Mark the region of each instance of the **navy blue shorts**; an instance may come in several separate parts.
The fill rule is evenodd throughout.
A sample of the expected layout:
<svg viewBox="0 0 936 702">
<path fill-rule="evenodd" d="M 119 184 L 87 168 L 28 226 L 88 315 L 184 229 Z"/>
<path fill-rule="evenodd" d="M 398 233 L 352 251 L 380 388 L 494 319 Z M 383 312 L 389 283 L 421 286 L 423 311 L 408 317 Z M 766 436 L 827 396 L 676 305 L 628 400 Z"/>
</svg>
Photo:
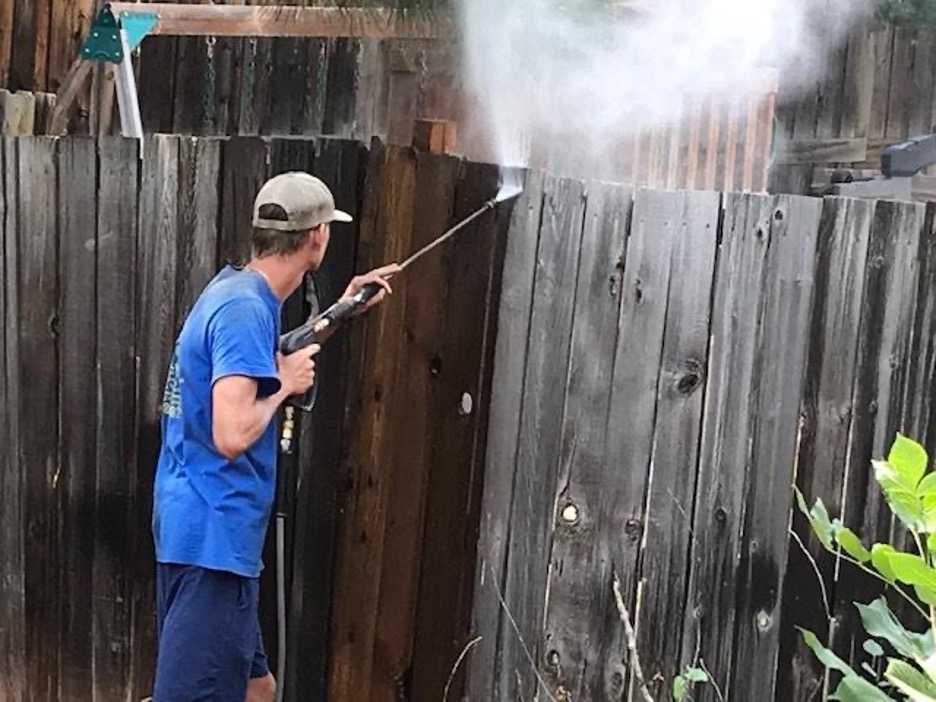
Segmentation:
<svg viewBox="0 0 936 702">
<path fill-rule="evenodd" d="M 153 702 L 242 702 L 245 698 L 249 679 L 263 677 L 269 673 L 258 621 L 259 580 L 193 566 L 156 563 L 158 656 Z"/>
</svg>

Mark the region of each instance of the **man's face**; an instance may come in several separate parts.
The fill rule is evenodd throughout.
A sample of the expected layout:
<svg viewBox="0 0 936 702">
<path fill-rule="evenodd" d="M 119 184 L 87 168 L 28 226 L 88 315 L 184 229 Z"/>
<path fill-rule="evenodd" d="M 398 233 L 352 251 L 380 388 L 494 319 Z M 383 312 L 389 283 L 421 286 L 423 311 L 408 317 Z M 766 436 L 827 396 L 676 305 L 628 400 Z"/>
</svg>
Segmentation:
<svg viewBox="0 0 936 702">
<path fill-rule="evenodd" d="M 310 251 L 309 270 L 314 271 L 319 268 L 324 258 L 330 238 L 330 225 L 325 223 L 312 230 L 310 240 Z"/>
</svg>

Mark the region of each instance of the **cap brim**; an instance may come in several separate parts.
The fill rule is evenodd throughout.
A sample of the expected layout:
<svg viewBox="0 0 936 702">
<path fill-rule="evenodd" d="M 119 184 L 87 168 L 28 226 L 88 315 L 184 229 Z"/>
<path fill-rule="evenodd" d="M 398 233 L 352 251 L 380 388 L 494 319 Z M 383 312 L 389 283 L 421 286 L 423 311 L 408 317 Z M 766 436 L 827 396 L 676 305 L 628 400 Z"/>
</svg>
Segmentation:
<svg viewBox="0 0 936 702">
<path fill-rule="evenodd" d="M 336 209 L 334 213 L 333 217 L 331 221 L 344 222 L 353 222 L 353 217 L 347 213 Z"/>
</svg>

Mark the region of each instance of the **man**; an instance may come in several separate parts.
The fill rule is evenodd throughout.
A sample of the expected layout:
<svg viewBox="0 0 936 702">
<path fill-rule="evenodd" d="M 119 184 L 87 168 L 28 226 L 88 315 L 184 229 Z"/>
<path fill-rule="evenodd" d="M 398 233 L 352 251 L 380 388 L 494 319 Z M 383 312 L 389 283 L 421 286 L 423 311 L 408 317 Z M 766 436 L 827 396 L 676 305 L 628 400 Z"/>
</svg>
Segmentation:
<svg viewBox="0 0 936 702">
<path fill-rule="evenodd" d="M 336 209 L 333 196 L 321 181 L 306 173 L 287 173 L 271 179 L 261 188 L 254 205 L 253 257 L 245 269 L 226 267 L 210 282 L 194 306 L 177 341 L 164 392 L 163 408 L 163 445 L 156 471 L 153 524 L 157 563 L 157 610 L 159 645 L 153 702 L 272 702 L 276 685 L 267 665 L 257 617 L 261 554 L 275 493 L 277 408 L 290 396 L 304 393 L 314 382 L 317 344 L 284 358 L 278 351 L 280 304 L 321 264 L 329 241 L 331 221 L 350 222 L 352 217 Z M 384 277 L 399 270 L 394 264 L 353 279 L 343 295 L 350 296 L 371 281 L 384 288 L 367 307 L 377 303 L 391 290 Z"/>
</svg>

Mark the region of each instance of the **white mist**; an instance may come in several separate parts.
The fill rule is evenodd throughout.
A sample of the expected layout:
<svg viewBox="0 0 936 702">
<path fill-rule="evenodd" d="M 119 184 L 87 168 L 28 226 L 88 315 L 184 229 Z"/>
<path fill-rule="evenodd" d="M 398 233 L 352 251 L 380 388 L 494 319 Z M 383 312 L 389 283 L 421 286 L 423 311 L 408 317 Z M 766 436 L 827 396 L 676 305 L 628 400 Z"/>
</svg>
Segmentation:
<svg viewBox="0 0 936 702">
<path fill-rule="evenodd" d="M 501 165 L 527 165 L 532 141 L 548 151 L 549 161 L 575 165 L 576 176 L 600 175 L 612 140 L 645 130 L 664 128 L 682 119 L 687 101 L 712 96 L 745 97 L 762 89 L 766 68 L 781 72 L 785 86 L 814 79 L 821 70 L 823 49 L 828 50 L 855 22 L 870 13 L 869 0 L 642 0 L 639 6 L 632 0 L 460 0 L 464 69 L 476 109 L 486 118 L 486 131 Z"/>
</svg>

